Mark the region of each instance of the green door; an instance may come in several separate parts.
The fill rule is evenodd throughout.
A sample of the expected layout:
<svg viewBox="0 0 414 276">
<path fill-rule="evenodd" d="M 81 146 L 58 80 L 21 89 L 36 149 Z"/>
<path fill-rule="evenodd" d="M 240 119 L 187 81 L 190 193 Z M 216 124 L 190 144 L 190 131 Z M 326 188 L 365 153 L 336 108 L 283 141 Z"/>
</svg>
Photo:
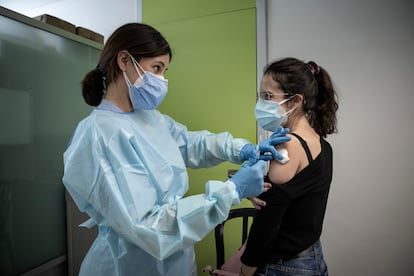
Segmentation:
<svg viewBox="0 0 414 276">
<path fill-rule="evenodd" d="M 207 129 L 213 132 L 229 131 L 236 137 L 242 137 L 254 142 L 256 141 L 256 124 L 254 116 L 254 109 L 256 98 L 256 1 L 238 0 L 191 1 L 187 0 L 166 1 L 160 0 L 143 0 L 143 22 L 156 27 L 168 40 L 173 51 L 173 58 L 166 76 L 169 80 L 169 91 L 167 97 L 160 107 L 160 111 L 168 115 L 187 126 L 191 130 L 198 130 Z M 210 179 L 226 180 L 228 169 L 236 169 L 240 166 L 229 163 L 224 163 L 216 167 L 208 169 L 189 170 L 190 180 L 190 189 L 187 195 L 203 193 L 205 188 L 205 182 Z M 208 264 L 215 265 L 215 251 L 213 230 L 204 240 L 196 244 L 197 265 L 199 273 L 204 265 Z M 235 248 L 241 244 L 237 235 L 225 236 Z M 249 202 L 243 200 L 242 206 L 251 206 Z M 228 255 L 234 251 L 226 247 L 226 254 Z M 235 232 L 240 232 L 238 226 L 234 226 Z M 231 227 L 226 226 L 226 230 L 231 231 Z"/>
</svg>

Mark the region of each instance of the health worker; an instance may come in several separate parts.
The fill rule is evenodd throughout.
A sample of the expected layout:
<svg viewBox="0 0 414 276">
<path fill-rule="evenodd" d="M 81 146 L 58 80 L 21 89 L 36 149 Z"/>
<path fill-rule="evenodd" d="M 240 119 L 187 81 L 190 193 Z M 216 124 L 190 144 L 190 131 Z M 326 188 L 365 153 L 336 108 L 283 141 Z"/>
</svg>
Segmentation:
<svg viewBox="0 0 414 276">
<path fill-rule="evenodd" d="M 200 240 L 219 223 L 226 219 L 231 206 L 239 203 L 242 198 L 256 196 L 264 191 L 263 179 L 266 159 L 281 158 L 274 146 L 287 141 L 291 138 L 285 136 L 287 129 L 280 128 L 268 139 L 256 146 L 243 139 L 235 139 L 227 132 L 215 134 L 208 131 L 190 131 L 183 125 L 156 110 L 166 95 L 169 82 L 163 77 L 172 57 L 170 45 L 157 30 L 145 24 L 129 23 L 118 28 L 109 38 L 103 50 L 97 67 L 86 75 L 82 82 L 82 91 L 85 102 L 96 108 L 79 123 L 64 154 L 64 170 L 63 183 L 81 211 L 86 213 L 92 218 L 83 225 L 90 227 L 97 224 L 99 233 L 82 263 L 79 275 L 121 276 L 142 275 L 197 275 L 193 245 Z M 244 163 L 235 175 L 228 181 L 211 180 L 206 183 L 205 193 L 184 197 L 189 187 L 186 168 L 205 168 L 217 165 L 224 161 L 240 164 Z"/>
</svg>

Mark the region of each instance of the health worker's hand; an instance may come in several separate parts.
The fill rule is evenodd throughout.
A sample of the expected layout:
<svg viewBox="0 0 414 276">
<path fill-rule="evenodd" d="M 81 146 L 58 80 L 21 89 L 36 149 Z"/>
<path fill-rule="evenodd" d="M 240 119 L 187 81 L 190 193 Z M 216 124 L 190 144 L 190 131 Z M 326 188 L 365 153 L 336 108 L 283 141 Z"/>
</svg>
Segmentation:
<svg viewBox="0 0 414 276">
<path fill-rule="evenodd" d="M 244 145 L 240 152 L 240 158 L 242 162 L 247 160 L 248 165 L 250 166 L 254 164 L 258 159 L 258 153 L 255 145 L 251 144 L 247 144 L 245 145 Z"/>
<path fill-rule="evenodd" d="M 230 181 L 234 183 L 235 187 L 240 199 L 244 198 L 257 196 L 264 191 L 264 183 L 265 163 L 262 159 L 252 165 L 248 165 L 248 163 L 243 164 L 239 170 L 234 174 Z"/>
<path fill-rule="evenodd" d="M 285 135 L 289 132 L 289 128 L 284 128 L 280 126 L 275 131 L 270 137 L 266 139 L 259 143 L 260 159 L 266 161 L 274 159 L 282 160 L 283 156 L 277 151 L 275 147 L 276 145 L 284 143 L 290 141 L 291 139 L 290 137 Z"/>
</svg>

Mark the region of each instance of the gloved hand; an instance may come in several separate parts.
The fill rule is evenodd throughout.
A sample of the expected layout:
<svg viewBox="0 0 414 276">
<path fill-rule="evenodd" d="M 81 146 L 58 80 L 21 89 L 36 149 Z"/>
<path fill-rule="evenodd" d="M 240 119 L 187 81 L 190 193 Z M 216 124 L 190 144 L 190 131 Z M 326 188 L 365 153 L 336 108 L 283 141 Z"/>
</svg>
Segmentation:
<svg viewBox="0 0 414 276">
<path fill-rule="evenodd" d="M 236 172 L 230 180 L 236 186 L 236 190 L 241 200 L 243 198 L 257 196 L 263 192 L 264 188 L 264 184 L 265 162 L 262 160 L 260 160 L 251 166 L 246 163 Z"/>
<path fill-rule="evenodd" d="M 243 146 L 240 152 L 240 158 L 242 162 L 247 160 L 248 165 L 253 165 L 257 160 L 259 156 L 258 155 L 257 149 L 255 145 L 251 144 L 247 144 Z"/>
<path fill-rule="evenodd" d="M 277 145 L 291 140 L 291 138 L 285 134 L 289 132 L 289 128 L 284 128 L 280 126 L 275 131 L 268 139 L 266 139 L 259 143 L 260 159 L 266 161 L 274 159 L 282 160 L 283 156 L 276 150 L 275 146 Z"/>
<path fill-rule="evenodd" d="M 251 165 L 255 163 L 258 159 L 262 160 L 267 161 L 274 159 L 282 160 L 283 156 L 276 150 L 275 146 L 277 145 L 291 140 L 292 139 L 285 134 L 289 132 L 289 128 L 278 127 L 272 135 L 268 138 L 259 143 L 259 154 L 255 145 L 249 144 L 244 145 L 240 152 L 240 158 L 242 162 L 248 160 L 248 164 Z"/>
</svg>

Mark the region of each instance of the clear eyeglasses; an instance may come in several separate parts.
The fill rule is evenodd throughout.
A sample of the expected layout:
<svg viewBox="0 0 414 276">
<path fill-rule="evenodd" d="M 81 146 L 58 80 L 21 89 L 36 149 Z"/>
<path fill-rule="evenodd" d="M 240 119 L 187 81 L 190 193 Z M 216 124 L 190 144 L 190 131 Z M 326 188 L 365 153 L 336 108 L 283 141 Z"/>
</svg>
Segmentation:
<svg viewBox="0 0 414 276">
<path fill-rule="evenodd" d="M 285 96 L 290 94 L 288 93 L 273 93 L 269 91 L 260 91 L 259 94 L 259 98 L 260 98 L 264 100 L 271 100 L 275 97 L 280 96 Z"/>
</svg>

